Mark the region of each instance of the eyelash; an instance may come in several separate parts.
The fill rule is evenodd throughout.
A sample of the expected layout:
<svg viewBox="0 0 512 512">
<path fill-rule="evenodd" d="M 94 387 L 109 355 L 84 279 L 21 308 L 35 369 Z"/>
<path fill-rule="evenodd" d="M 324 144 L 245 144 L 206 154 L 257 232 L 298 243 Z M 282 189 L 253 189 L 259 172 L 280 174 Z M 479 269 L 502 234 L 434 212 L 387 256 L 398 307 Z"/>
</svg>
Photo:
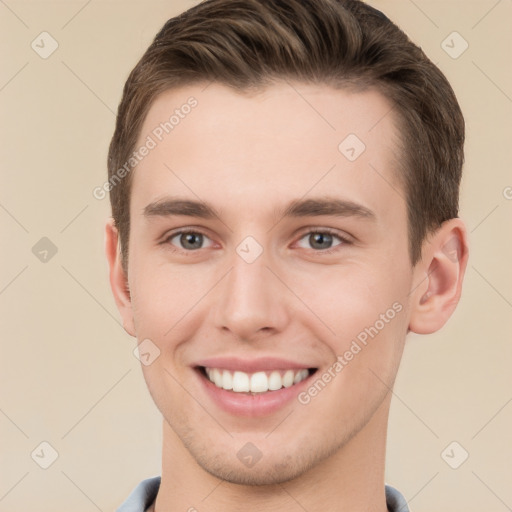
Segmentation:
<svg viewBox="0 0 512 512">
<path fill-rule="evenodd" d="M 328 249 L 319 249 L 321 250 L 308 249 L 312 251 L 316 254 L 327 255 L 331 254 L 339 250 L 341 246 L 348 245 L 352 243 L 348 238 L 343 236 L 333 229 L 329 228 L 308 228 L 308 230 L 301 233 L 298 239 L 298 241 L 302 240 L 305 236 L 313 234 L 328 234 L 342 242 Z"/>
<path fill-rule="evenodd" d="M 337 251 L 340 246 L 353 244 L 349 239 L 341 235 L 336 231 L 330 228 L 324 228 L 308 228 L 308 230 L 301 233 L 298 239 L 298 241 L 302 240 L 305 236 L 313 234 L 327 234 L 336 238 L 342 242 L 331 248 L 318 250 L 310 249 L 310 250 L 318 254 L 327 255 Z M 183 234 L 200 234 L 205 237 L 210 238 L 207 234 L 198 229 L 180 229 L 169 234 L 161 243 L 166 244 L 175 252 L 179 252 L 190 255 L 199 250 L 187 250 L 174 247 L 170 242 L 174 237 Z"/>
</svg>

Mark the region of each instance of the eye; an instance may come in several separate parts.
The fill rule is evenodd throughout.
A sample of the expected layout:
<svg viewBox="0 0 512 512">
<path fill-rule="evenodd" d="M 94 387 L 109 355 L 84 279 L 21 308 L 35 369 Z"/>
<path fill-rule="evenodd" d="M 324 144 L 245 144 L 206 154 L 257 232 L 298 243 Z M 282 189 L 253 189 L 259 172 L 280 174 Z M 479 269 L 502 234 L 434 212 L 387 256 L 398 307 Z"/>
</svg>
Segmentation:
<svg viewBox="0 0 512 512">
<path fill-rule="evenodd" d="M 191 251 L 200 249 L 212 246 L 212 240 L 205 235 L 199 232 L 191 231 L 181 231 L 173 234 L 166 239 L 166 242 L 179 248 L 186 251 Z"/>
<path fill-rule="evenodd" d="M 347 243 L 349 242 L 342 237 L 327 231 L 310 231 L 298 240 L 298 246 L 304 248 L 309 249 L 311 248 L 319 251 L 331 249 L 343 243 Z"/>
</svg>

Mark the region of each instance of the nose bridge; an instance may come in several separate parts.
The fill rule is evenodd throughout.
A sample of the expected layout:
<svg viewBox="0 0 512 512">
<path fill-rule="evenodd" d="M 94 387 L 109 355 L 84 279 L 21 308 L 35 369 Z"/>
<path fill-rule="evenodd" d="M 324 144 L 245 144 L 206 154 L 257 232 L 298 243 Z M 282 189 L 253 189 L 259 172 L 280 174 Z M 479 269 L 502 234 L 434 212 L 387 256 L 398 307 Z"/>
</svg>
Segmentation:
<svg viewBox="0 0 512 512">
<path fill-rule="evenodd" d="M 249 247 L 249 251 L 244 252 L 248 247 L 242 242 L 232 260 L 231 270 L 224 281 L 220 290 L 221 297 L 217 304 L 216 323 L 219 328 L 227 329 L 240 338 L 248 340 L 256 334 L 262 331 L 278 331 L 283 329 L 287 321 L 287 310 L 283 293 L 278 289 L 276 279 L 268 267 L 272 263 L 264 250 L 254 259 L 248 258 L 246 254 L 255 248 Z"/>
</svg>

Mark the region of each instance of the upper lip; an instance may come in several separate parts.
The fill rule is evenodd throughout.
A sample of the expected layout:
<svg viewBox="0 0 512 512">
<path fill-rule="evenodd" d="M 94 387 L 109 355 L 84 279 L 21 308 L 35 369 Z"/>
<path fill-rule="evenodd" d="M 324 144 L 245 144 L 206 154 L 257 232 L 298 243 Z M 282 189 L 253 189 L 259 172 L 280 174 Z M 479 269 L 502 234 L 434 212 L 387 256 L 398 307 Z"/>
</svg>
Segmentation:
<svg viewBox="0 0 512 512">
<path fill-rule="evenodd" d="M 272 357 L 265 357 L 253 359 L 245 359 L 233 357 L 215 357 L 201 360 L 196 362 L 193 366 L 198 367 L 202 367 L 223 369 L 233 371 L 241 371 L 247 373 L 252 373 L 260 371 L 285 370 L 292 369 L 306 369 L 313 368 L 312 365 L 280 358 Z"/>
</svg>

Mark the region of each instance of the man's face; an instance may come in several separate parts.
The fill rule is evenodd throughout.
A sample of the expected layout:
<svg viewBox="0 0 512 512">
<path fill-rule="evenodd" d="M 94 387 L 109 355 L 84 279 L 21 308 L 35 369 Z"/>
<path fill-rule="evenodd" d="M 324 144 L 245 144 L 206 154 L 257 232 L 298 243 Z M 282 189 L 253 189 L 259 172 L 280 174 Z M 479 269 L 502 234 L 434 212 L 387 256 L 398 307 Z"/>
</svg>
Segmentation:
<svg viewBox="0 0 512 512">
<path fill-rule="evenodd" d="M 398 135 L 390 105 L 378 92 L 351 93 L 319 85 L 277 84 L 258 94 L 239 94 L 216 83 L 168 91 L 157 98 L 146 117 L 137 148 L 151 139 L 156 142 L 134 171 L 130 213 L 131 217 L 128 276 L 131 299 L 131 320 L 138 340 L 157 346 L 160 354 L 151 364 L 142 366 L 149 391 L 168 425 L 198 464 L 212 474 L 232 482 L 261 484 L 285 481 L 317 466 L 368 428 L 375 417 L 386 417 L 389 394 L 398 368 L 408 324 L 409 307 L 407 302 L 413 275 L 408 251 L 407 214 L 403 189 L 397 177 Z M 193 108 L 181 108 L 168 134 L 157 129 L 192 97 L 197 101 Z"/>
</svg>

